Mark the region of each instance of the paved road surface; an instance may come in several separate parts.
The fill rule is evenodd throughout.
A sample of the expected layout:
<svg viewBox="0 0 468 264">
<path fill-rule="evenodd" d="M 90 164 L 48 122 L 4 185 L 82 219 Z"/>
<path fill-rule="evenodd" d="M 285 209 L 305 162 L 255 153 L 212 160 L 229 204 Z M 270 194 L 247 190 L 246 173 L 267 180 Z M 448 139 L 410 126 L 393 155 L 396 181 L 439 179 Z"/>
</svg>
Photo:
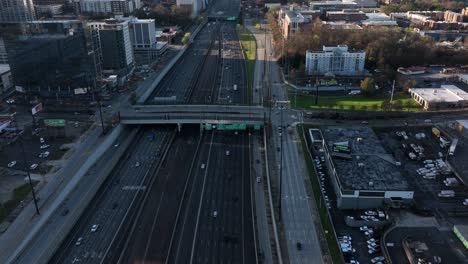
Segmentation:
<svg viewBox="0 0 468 264">
<path fill-rule="evenodd" d="M 281 118 L 284 125 L 291 124 L 298 121 L 296 113 L 290 110 L 290 104 L 283 104 L 285 107 L 282 116 L 279 109 L 276 105 L 272 113 L 273 140 L 275 149 L 283 147 L 283 160 L 282 193 L 281 197 L 282 203 L 281 211 L 282 217 L 282 221 L 287 242 L 289 259 L 290 263 L 322 263 L 322 253 L 319 242 L 317 231 L 313 221 L 313 214 L 317 213 L 310 207 L 314 208 L 313 201 L 308 198 L 304 184 L 304 180 L 308 176 L 303 158 L 299 151 L 300 147 L 300 143 L 295 136 L 288 135 L 283 127 L 283 144 L 281 144 L 281 139 L 278 132 L 278 126 L 281 126 Z M 286 92 L 281 85 L 280 70 L 277 64 L 269 54 L 273 54 L 272 50 L 271 35 L 268 31 L 265 37 L 264 32 L 255 29 L 251 29 L 255 34 L 257 40 L 260 44 L 260 48 L 266 48 L 267 60 L 265 67 L 267 72 L 267 83 L 271 88 L 272 98 L 278 101 L 287 101 L 288 99 Z M 256 71 L 255 79 L 261 79 L 261 71 Z M 302 244 L 302 250 L 297 250 L 296 245 L 297 241 Z M 276 160 L 280 161 L 280 152 L 274 151 L 278 154 Z M 268 91 L 264 89 L 261 94 L 268 94 Z M 262 29 L 267 25 L 262 24 Z M 257 81 L 257 86 L 261 83 Z M 280 164 L 275 165 L 279 168 Z M 263 59 L 263 55 L 259 55 Z"/>
</svg>

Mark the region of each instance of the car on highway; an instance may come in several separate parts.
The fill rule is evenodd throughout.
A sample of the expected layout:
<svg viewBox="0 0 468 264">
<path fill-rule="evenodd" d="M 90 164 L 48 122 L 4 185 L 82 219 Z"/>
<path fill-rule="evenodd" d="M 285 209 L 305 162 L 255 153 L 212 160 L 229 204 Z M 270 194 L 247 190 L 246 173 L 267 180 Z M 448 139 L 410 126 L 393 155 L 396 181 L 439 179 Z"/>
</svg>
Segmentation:
<svg viewBox="0 0 468 264">
<path fill-rule="evenodd" d="M 261 181 L 261 177 L 257 177 L 256 179 L 257 183 L 260 183 Z"/>
<path fill-rule="evenodd" d="M 40 146 L 40 149 L 45 149 L 50 147 L 50 145 L 46 144 L 44 144 Z"/>
<path fill-rule="evenodd" d="M 213 214 L 212 214 L 215 219 L 218 215 L 218 211 L 215 210 L 214 212 L 213 210 Z"/>
<path fill-rule="evenodd" d="M 45 141 L 43 137 L 40 137 L 40 143 L 43 144 L 45 143 Z"/>
<path fill-rule="evenodd" d="M 298 243 L 297 241 L 296 246 L 298 250 L 302 250 L 302 245 L 299 241 Z"/>
<path fill-rule="evenodd" d="M 38 165 L 39 164 L 35 163 L 31 165 L 30 168 L 32 170 L 36 169 L 38 166 Z"/>
<path fill-rule="evenodd" d="M 204 163 L 202 164 L 201 165 L 201 169 L 205 169 L 206 165 Z"/>
<path fill-rule="evenodd" d="M 462 204 L 466 206 L 468 206 L 468 199 L 464 199 L 463 203 Z"/>
<path fill-rule="evenodd" d="M 100 225 L 95 224 L 93 226 L 92 224 L 91 231 L 92 232 L 96 232 L 98 230 L 99 226 Z"/>
<path fill-rule="evenodd" d="M 119 143 L 117 143 L 113 145 L 115 146 L 113 147 L 118 147 L 119 145 Z"/>
<path fill-rule="evenodd" d="M 78 246 L 82 244 L 83 238 L 81 237 L 79 237 L 76 242 L 75 245 Z"/>
<path fill-rule="evenodd" d="M 15 100 L 11 98 L 9 99 L 7 99 L 6 102 L 7 104 L 11 104 L 15 103 Z"/>
<path fill-rule="evenodd" d="M 140 162 L 138 160 L 135 164 L 135 167 L 139 167 L 140 166 Z"/>
<path fill-rule="evenodd" d="M 230 151 L 228 150 L 227 149 L 225 153 L 227 157 L 228 156 L 230 155 Z"/>
<path fill-rule="evenodd" d="M 11 168 L 15 166 L 17 162 L 16 161 L 12 161 L 8 163 L 8 167 Z"/>
</svg>

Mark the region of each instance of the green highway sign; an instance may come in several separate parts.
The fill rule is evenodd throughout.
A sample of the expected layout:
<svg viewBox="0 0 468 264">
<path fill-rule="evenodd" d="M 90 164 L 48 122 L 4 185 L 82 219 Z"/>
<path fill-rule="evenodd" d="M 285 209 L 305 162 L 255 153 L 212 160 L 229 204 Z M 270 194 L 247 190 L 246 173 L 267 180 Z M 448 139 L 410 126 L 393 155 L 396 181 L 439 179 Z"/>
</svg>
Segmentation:
<svg viewBox="0 0 468 264">
<path fill-rule="evenodd" d="M 212 124 L 205 124 L 205 129 L 208 130 L 212 130 Z"/>
<path fill-rule="evenodd" d="M 254 124 L 254 130 L 260 130 L 261 128 L 261 124 Z"/>
<path fill-rule="evenodd" d="M 247 127 L 245 123 L 241 123 L 239 124 L 218 124 L 217 127 L 218 130 L 246 130 Z"/>
<path fill-rule="evenodd" d="M 65 125 L 65 120 L 63 119 L 45 119 L 44 122 L 45 126 L 56 127 L 64 127 Z"/>
<path fill-rule="evenodd" d="M 235 21 L 236 19 L 236 17 L 234 16 L 230 16 L 232 17 L 229 17 L 225 20 L 230 21 Z"/>
</svg>

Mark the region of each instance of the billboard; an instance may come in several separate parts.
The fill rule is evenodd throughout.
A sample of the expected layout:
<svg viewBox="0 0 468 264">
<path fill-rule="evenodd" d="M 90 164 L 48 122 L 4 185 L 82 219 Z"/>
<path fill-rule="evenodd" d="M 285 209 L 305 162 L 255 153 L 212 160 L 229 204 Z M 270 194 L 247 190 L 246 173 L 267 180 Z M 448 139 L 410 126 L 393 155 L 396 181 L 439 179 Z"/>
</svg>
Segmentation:
<svg viewBox="0 0 468 264">
<path fill-rule="evenodd" d="M 40 103 L 38 104 L 31 109 L 32 115 L 34 115 L 42 111 L 42 103 Z"/>
</svg>

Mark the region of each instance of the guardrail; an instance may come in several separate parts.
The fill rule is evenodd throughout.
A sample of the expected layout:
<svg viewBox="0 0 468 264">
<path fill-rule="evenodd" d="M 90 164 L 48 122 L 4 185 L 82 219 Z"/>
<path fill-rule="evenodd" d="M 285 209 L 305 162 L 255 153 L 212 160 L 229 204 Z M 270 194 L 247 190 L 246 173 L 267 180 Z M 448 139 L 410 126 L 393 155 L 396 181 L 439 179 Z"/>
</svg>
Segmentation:
<svg viewBox="0 0 468 264">
<path fill-rule="evenodd" d="M 276 250 L 278 257 L 278 263 L 281 264 L 283 263 L 282 255 L 281 250 L 276 223 L 274 209 L 270 179 L 268 159 L 266 156 L 265 158 L 266 174 L 268 190 L 268 196 L 270 211 L 272 219 L 272 223 L 273 227 L 275 242 Z M 266 140 L 267 136 L 266 133 L 266 129 L 264 129 L 264 136 L 263 134 L 264 142 L 265 154 L 267 157 L 268 153 L 267 144 Z"/>
<path fill-rule="evenodd" d="M 7 263 L 14 263 L 19 261 L 20 256 L 24 253 L 41 230 L 48 223 L 50 218 L 55 215 L 62 205 L 63 201 L 74 191 L 81 179 L 96 162 L 96 161 L 100 159 L 105 152 L 120 135 L 123 130 L 123 126 L 119 125 L 106 139 L 98 148 L 94 153 L 89 156 L 80 169 L 72 178 L 64 189 L 69 191 L 62 192 L 51 205 L 50 209 L 45 212 L 40 220 L 32 229 L 29 236 L 20 244 L 7 261 Z M 40 254 L 41 256 L 36 263 L 46 263 L 59 245 L 59 242 L 64 239 L 68 232 L 64 231 L 65 232 L 59 232 L 56 238 L 46 250 Z M 75 214 L 80 214 L 86 207 L 80 207 L 88 204 L 86 203 L 81 203 L 72 215 L 70 213 L 69 217 Z M 94 186 L 100 186 L 101 183 L 99 178 Z M 92 197 L 94 196 L 93 192 L 87 192 Z M 71 228 L 67 226 L 63 229 Z M 87 199 L 87 197 L 83 197 L 83 199 Z"/>
</svg>

